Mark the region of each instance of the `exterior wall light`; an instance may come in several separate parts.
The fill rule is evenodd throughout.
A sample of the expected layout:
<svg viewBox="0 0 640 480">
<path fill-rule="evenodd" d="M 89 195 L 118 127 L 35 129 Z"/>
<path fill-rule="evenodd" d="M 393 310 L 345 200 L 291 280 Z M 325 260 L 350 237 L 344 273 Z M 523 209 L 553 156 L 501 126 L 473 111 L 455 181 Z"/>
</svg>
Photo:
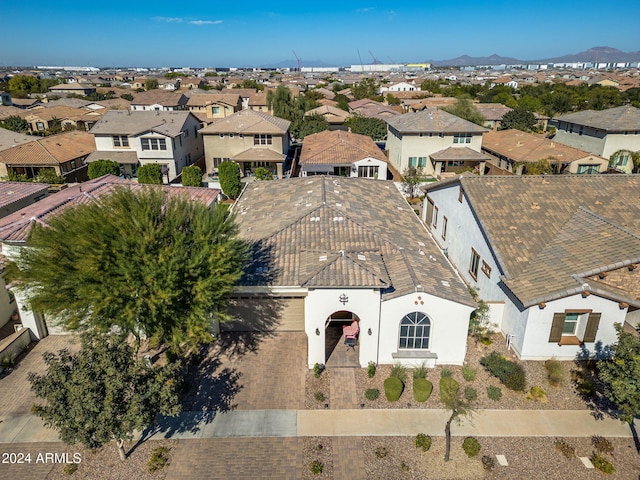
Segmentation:
<svg viewBox="0 0 640 480">
<path fill-rule="evenodd" d="M 320 332 L 318 328 L 315 329 L 315 333 L 318 337 L 320 334 Z"/>
</svg>

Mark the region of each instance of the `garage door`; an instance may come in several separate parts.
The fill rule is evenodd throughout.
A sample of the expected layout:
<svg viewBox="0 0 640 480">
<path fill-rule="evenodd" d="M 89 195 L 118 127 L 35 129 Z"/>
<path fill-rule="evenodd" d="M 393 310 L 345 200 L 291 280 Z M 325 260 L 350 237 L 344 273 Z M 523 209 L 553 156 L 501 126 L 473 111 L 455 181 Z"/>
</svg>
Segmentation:
<svg viewBox="0 0 640 480">
<path fill-rule="evenodd" d="M 232 320 L 221 324 L 221 331 L 304 331 L 304 297 L 250 297 L 232 299 L 229 310 Z"/>
</svg>

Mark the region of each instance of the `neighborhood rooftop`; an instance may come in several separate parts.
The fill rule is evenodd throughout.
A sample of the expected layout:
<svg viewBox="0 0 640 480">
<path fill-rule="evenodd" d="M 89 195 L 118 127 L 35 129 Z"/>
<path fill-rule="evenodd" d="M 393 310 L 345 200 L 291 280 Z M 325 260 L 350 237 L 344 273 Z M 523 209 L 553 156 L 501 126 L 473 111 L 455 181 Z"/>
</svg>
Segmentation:
<svg viewBox="0 0 640 480">
<path fill-rule="evenodd" d="M 147 132 L 153 132 L 172 137 L 180 135 L 187 117 L 192 114 L 187 111 L 129 111 L 111 110 L 106 112 L 102 119 L 93 126 L 90 133 L 98 135 L 135 135 Z"/>
<path fill-rule="evenodd" d="M 449 113 L 439 109 L 426 109 L 418 112 L 411 112 L 395 117 L 387 119 L 387 123 L 393 128 L 401 133 L 455 133 L 486 132 L 489 130 Z"/>
<path fill-rule="evenodd" d="M 636 133 L 640 131 L 640 109 L 629 105 L 597 111 L 593 110 L 587 110 L 560 116 L 555 119 L 560 122 L 566 122 L 611 132 L 623 132 L 627 131 Z"/>
<path fill-rule="evenodd" d="M 222 134 L 226 133 L 235 134 L 282 134 L 287 131 L 291 122 L 281 118 L 264 113 L 248 109 L 244 109 L 228 117 L 218 120 L 201 130 L 202 133 L 218 133 Z"/>
</svg>

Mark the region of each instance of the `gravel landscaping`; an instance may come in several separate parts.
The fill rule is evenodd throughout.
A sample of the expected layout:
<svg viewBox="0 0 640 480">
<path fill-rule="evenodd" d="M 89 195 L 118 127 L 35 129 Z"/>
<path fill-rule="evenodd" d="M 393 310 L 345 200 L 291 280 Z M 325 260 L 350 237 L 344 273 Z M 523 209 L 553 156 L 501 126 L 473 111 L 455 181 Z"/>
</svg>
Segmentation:
<svg viewBox="0 0 640 480">
<path fill-rule="evenodd" d="M 300 477 L 305 480 L 318 479 L 333 479 L 333 455 L 340 452 L 333 452 L 331 437 L 305 437 L 303 440 L 303 470 Z M 322 473 L 313 473 L 311 468 L 316 465 L 314 472 L 318 472 L 317 467 L 321 465 Z"/>
<path fill-rule="evenodd" d="M 322 409 L 331 407 L 330 398 L 330 370 L 326 369 L 321 374 L 319 378 L 315 377 L 313 370 L 309 370 L 306 375 L 305 394 L 305 409 Z"/>
</svg>

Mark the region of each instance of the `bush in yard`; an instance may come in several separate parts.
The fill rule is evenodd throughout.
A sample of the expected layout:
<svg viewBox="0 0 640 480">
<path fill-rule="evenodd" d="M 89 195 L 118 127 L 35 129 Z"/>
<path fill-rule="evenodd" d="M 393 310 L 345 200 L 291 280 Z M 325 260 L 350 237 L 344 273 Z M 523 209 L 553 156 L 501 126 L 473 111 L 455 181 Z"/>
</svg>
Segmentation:
<svg viewBox="0 0 640 480">
<path fill-rule="evenodd" d="M 469 387 L 465 387 L 464 394 L 465 399 L 468 401 L 474 401 L 477 399 L 478 395 L 477 391 L 475 388 Z"/>
<path fill-rule="evenodd" d="M 375 454 L 377 458 L 381 459 L 386 457 L 388 452 L 387 453 L 387 449 L 384 447 L 377 447 L 375 451 Z"/>
<path fill-rule="evenodd" d="M 432 393 L 433 387 L 432 383 L 428 380 L 424 378 L 416 378 L 413 382 L 413 391 L 414 397 L 417 402 L 426 402 Z"/>
<path fill-rule="evenodd" d="M 319 402 L 323 402 L 325 400 L 325 396 L 324 396 L 323 392 L 315 392 L 314 395 L 315 400 Z"/>
<path fill-rule="evenodd" d="M 324 467 L 323 463 L 317 460 L 316 460 L 312 462 L 310 466 L 310 470 L 312 474 L 317 475 L 322 474 Z"/>
<path fill-rule="evenodd" d="M 570 459 L 575 457 L 575 449 L 565 441 L 558 438 L 554 440 L 554 445 L 565 457 Z"/>
<path fill-rule="evenodd" d="M 71 463 L 66 465 L 65 466 L 63 469 L 63 473 L 66 475 L 71 475 L 75 473 L 78 469 L 78 464 L 75 463 Z"/>
<path fill-rule="evenodd" d="M 562 384 L 564 380 L 564 371 L 563 366 L 561 362 L 555 359 L 552 359 L 545 361 L 545 368 L 547 371 L 547 378 L 549 382 L 552 386 L 558 386 Z"/>
<path fill-rule="evenodd" d="M 138 168 L 137 173 L 138 183 L 143 184 L 162 184 L 162 172 L 160 164 L 147 164 Z"/>
<path fill-rule="evenodd" d="M 390 377 L 384 380 L 384 385 L 385 395 L 387 400 L 392 402 L 397 401 L 400 397 L 402 393 L 404 388 L 404 384 L 401 380 L 396 377 Z"/>
<path fill-rule="evenodd" d="M 169 447 L 161 446 L 154 449 L 151 455 L 150 459 L 147 464 L 148 472 L 153 473 L 162 469 L 168 462 L 168 457 Z"/>
<path fill-rule="evenodd" d="M 526 398 L 545 403 L 547 402 L 547 398 L 546 394 L 542 388 L 537 386 L 533 386 L 528 393 L 527 392 Z"/>
<path fill-rule="evenodd" d="M 478 455 L 481 449 L 481 447 L 477 439 L 473 437 L 466 437 L 463 442 L 462 447 L 464 451 L 469 458 L 474 457 Z"/>
<path fill-rule="evenodd" d="M 467 365 L 462 366 L 462 374 L 463 378 L 467 381 L 471 381 L 475 380 L 477 373 L 477 369 L 474 368 Z"/>
<path fill-rule="evenodd" d="M 376 365 L 373 361 L 369 361 L 368 364 L 367 370 L 367 374 L 368 378 L 372 378 L 375 376 L 376 370 Z"/>
<path fill-rule="evenodd" d="M 182 185 L 185 186 L 198 187 L 202 186 L 202 172 L 200 168 L 196 164 L 191 166 L 187 166 L 182 169 L 181 173 Z"/>
<path fill-rule="evenodd" d="M 590 458 L 590 459 L 595 468 L 602 472 L 607 474 L 611 474 L 615 473 L 615 469 L 613 463 L 605 457 L 598 453 L 594 452 Z"/>
<path fill-rule="evenodd" d="M 315 363 L 313 369 L 315 378 L 319 378 L 324 370 L 324 365 L 323 365 L 319 363 Z"/>
<path fill-rule="evenodd" d="M 415 440 L 415 444 L 416 448 L 419 448 L 426 452 L 430 449 L 432 444 L 432 440 L 430 436 L 429 436 L 425 434 L 421 433 L 416 436 Z"/>
<path fill-rule="evenodd" d="M 273 175 L 272 171 L 264 167 L 257 167 L 254 171 L 254 177 L 258 180 L 271 180 L 273 179 Z"/>
<path fill-rule="evenodd" d="M 524 391 L 526 387 L 526 379 L 524 370 L 521 365 L 511 361 L 495 351 L 490 354 L 481 358 L 480 362 L 491 374 L 497 378 L 508 388 L 515 391 Z"/>
<path fill-rule="evenodd" d="M 594 435 L 591 440 L 593 445 L 598 452 L 613 455 L 614 451 L 614 448 L 612 444 L 609 440 L 602 436 Z"/>
<path fill-rule="evenodd" d="M 413 374 L 413 378 L 416 379 L 422 379 L 426 378 L 427 372 L 427 370 L 424 364 L 424 363 L 418 367 L 414 369 Z"/>
<path fill-rule="evenodd" d="M 367 389 L 365 392 L 365 398 L 368 400 L 372 401 L 376 400 L 379 396 L 379 392 L 380 393 L 378 389 Z"/>
<path fill-rule="evenodd" d="M 110 174 L 111 175 L 120 176 L 121 172 L 120 166 L 117 162 L 110 160 L 102 159 L 98 160 L 90 163 L 87 172 L 89 179 L 94 179 L 104 175 Z"/>
<path fill-rule="evenodd" d="M 495 469 L 495 461 L 492 456 L 484 455 L 482 459 L 483 468 L 486 470 L 491 471 Z"/>
<path fill-rule="evenodd" d="M 498 387 L 493 386 L 489 386 L 488 388 L 487 386 L 487 395 L 489 399 L 496 401 L 500 400 L 502 396 L 502 392 L 500 388 Z"/>
<path fill-rule="evenodd" d="M 230 161 L 224 161 L 219 164 L 218 172 L 221 188 L 224 194 L 233 199 L 237 198 L 242 189 L 240 168 L 237 163 Z"/>
<path fill-rule="evenodd" d="M 400 380 L 403 384 L 405 383 L 407 378 L 407 374 L 406 367 L 398 363 L 395 363 L 392 367 L 390 374 L 390 377 L 394 377 Z"/>
<path fill-rule="evenodd" d="M 452 377 L 452 371 L 446 368 L 441 370 L 440 375 L 441 378 L 450 377 Z"/>
</svg>

